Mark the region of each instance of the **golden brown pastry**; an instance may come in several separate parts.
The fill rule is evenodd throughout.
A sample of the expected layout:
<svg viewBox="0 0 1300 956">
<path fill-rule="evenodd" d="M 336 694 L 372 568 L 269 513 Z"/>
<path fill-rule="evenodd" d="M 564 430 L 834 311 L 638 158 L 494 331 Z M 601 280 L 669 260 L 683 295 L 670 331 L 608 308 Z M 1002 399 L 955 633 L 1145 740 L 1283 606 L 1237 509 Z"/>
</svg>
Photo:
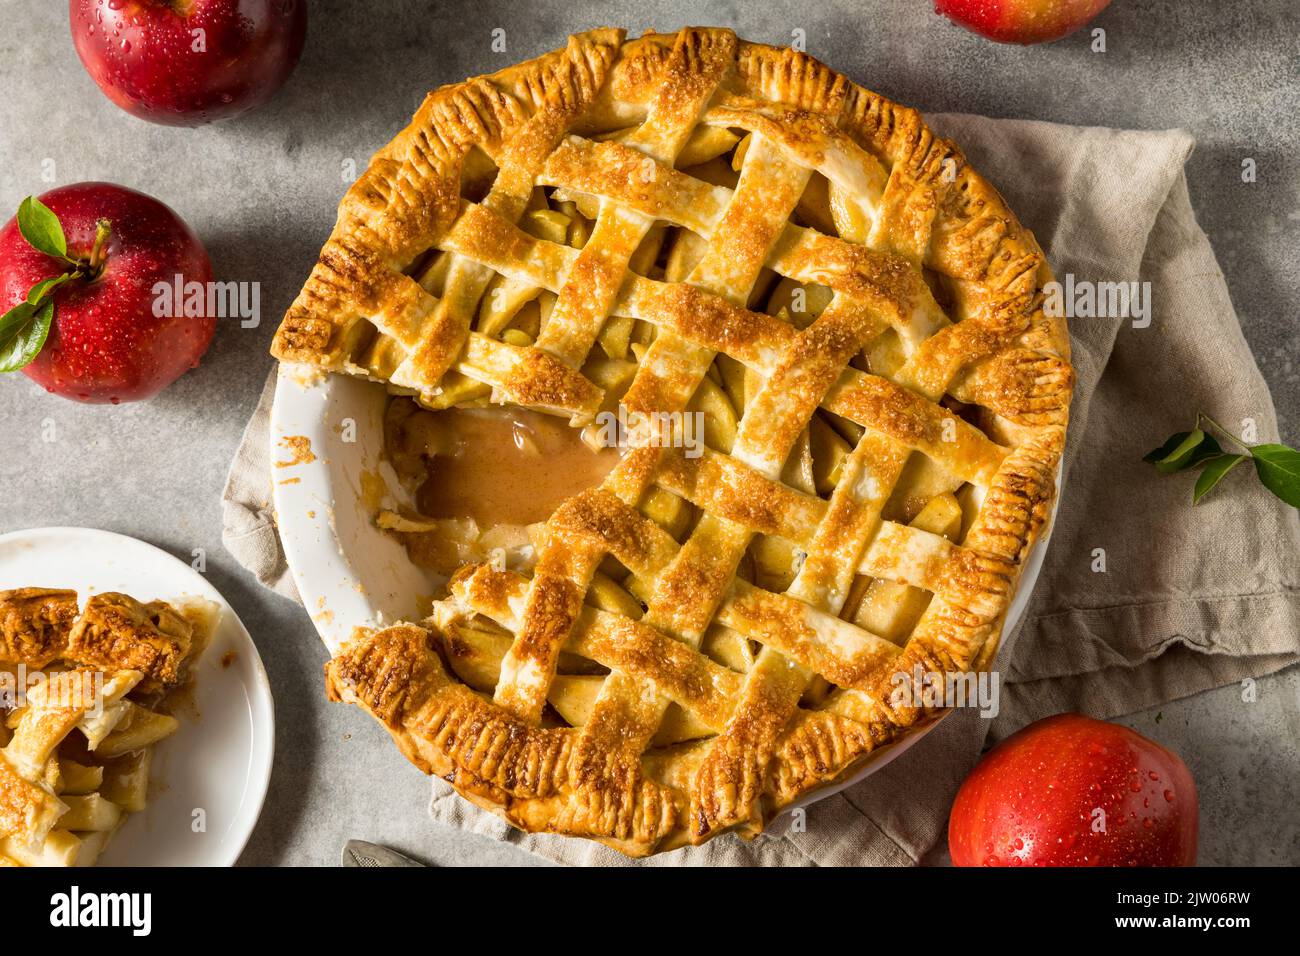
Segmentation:
<svg viewBox="0 0 1300 956">
<path fill-rule="evenodd" d="M 413 761 L 522 829 L 592 837 L 636 856 L 703 841 L 732 828 L 748 835 L 801 796 L 841 779 L 943 709 L 891 693 L 917 672 L 950 676 L 989 665 L 1026 555 L 1050 515 L 1073 383 L 1065 323 L 1044 314 L 1042 289 L 1052 275 L 1034 238 L 953 144 L 933 135 L 917 113 L 864 89 L 804 53 L 740 41 L 726 29 L 691 29 L 627 41 L 618 29 L 575 35 L 565 50 L 434 92 L 343 199 L 334 231 L 274 340 L 279 359 L 380 381 L 429 410 L 502 403 L 558 414 L 589 433 L 607 412 L 703 426 L 703 447 L 663 440 L 664 430 L 633 426 L 617 466 L 529 531 L 537 553 L 525 568 L 482 562 L 461 567 L 429 621 L 362 633 L 327 666 L 330 697 L 357 703 L 382 722 Z"/>
</svg>

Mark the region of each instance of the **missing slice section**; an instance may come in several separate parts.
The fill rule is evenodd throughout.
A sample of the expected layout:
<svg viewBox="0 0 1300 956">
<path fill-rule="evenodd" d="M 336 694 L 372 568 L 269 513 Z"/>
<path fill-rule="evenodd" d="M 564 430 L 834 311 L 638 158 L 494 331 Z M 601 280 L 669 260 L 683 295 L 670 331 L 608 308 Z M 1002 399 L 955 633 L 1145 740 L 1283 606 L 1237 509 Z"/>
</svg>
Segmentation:
<svg viewBox="0 0 1300 956">
<path fill-rule="evenodd" d="M 565 499 L 600 483 L 620 458 L 617 448 L 594 448 L 563 419 L 528 410 L 477 407 L 430 411 L 405 398 L 394 398 L 386 414 L 385 453 L 413 502 L 407 513 L 381 510 L 377 523 L 403 540 L 414 563 L 445 576 L 467 561 L 500 559 L 512 567 L 530 564 L 534 533 L 529 528 L 545 521 Z"/>
</svg>

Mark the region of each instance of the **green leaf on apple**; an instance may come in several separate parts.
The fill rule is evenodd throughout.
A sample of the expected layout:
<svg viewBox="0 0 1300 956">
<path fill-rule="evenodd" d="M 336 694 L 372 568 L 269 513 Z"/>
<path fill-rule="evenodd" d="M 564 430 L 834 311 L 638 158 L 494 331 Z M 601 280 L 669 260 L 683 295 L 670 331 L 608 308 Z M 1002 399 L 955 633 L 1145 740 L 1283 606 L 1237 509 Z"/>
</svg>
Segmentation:
<svg viewBox="0 0 1300 956">
<path fill-rule="evenodd" d="M 73 267 L 69 271 L 42 279 L 30 288 L 25 299 L 0 318 L 0 374 L 16 371 L 32 362 L 44 346 L 52 324 L 55 309 L 52 293 L 65 282 L 85 275 L 85 266 L 68 258 L 65 235 L 55 213 L 33 196 L 28 196 L 20 205 L 16 216 L 20 232 L 26 242 L 38 251 L 55 258 L 61 258 Z"/>
<path fill-rule="evenodd" d="M 67 249 L 66 240 L 60 223 L 55 213 L 33 196 L 28 196 L 20 204 L 17 214 L 17 220 L 21 236 L 36 250 L 54 258 L 67 259 Z"/>
<path fill-rule="evenodd" d="M 32 362 L 45 344 L 54 315 L 54 301 L 47 300 L 39 306 L 28 301 L 21 302 L 0 319 L 0 372 L 10 372 L 18 370 Z"/>
<path fill-rule="evenodd" d="M 45 296 L 60 285 L 72 278 L 72 274 L 67 273 L 50 277 L 39 282 L 30 289 L 26 301 L 34 305 L 40 305 Z"/>
</svg>

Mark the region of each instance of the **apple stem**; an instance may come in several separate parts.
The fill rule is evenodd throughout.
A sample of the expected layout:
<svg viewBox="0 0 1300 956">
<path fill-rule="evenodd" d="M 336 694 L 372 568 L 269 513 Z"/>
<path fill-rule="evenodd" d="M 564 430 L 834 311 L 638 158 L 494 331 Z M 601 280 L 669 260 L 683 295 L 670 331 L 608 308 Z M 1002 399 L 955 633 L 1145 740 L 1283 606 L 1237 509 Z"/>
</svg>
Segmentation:
<svg viewBox="0 0 1300 956">
<path fill-rule="evenodd" d="M 96 222 L 96 233 L 88 264 L 89 273 L 91 278 L 96 278 L 102 271 L 105 258 L 105 247 L 111 234 L 111 224 L 110 220 L 102 218 Z"/>
</svg>

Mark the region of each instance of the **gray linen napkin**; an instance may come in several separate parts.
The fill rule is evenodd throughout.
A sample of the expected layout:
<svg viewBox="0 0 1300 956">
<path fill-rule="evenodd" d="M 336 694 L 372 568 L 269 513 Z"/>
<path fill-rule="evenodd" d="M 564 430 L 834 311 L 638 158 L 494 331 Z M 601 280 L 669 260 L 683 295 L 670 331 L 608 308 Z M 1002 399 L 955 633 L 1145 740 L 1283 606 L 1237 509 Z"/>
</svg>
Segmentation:
<svg viewBox="0 0 1300 956">
<path fill-rule="evenodd" d="M 917 862 L 942 835 L 951 798 L 983 747 L 1041 716 L 1071 709 L 1111 718 L 1221 685 L 1270 673 L 1300 659 L 1300 519 L 1239 469 L 1193 513 L 1187 476 L 1159 477 L 1140 457 L 1202 411 L 1231 427 L 1251 419 L 1261 442 L 1277 439 L 1276 417 L 1269 394 L 1243 337 L 1212 249 L 1191 210 L 1183 167 L 1194 143 L 1184 131 L 1137 132 L 943 114 L 930 119 L 936 129 L 956 141 L 1038 237 L 1060 281 L 1150 283 L 1150 320 L 1075 317 L 1070 323 L 1077 377 L 1062 502 L 1034 598 L 1015 633 L 1005 635 L 996 664 L 1003 677 L 999 714 L 986 720 L 971 708 L 956 710 L 910 750 L 860 784 L 810 806 L 802 831 L 764 836 L 749 844 L 731 836 L 650 859 L 661 865 L 905 865 Z M 273 378 L 245 434 L 224 495 L 226 547 L 264 584 L 297 600 L 274 527 L 270 498 L 268 421 Z M 514 843 L 551 860 L 579 865 L 625 862 L 618 853 L 585 841 L 523 834 L 459 798 L 436 777 L 430 811 L 435 820 Z"/>
</svg>

